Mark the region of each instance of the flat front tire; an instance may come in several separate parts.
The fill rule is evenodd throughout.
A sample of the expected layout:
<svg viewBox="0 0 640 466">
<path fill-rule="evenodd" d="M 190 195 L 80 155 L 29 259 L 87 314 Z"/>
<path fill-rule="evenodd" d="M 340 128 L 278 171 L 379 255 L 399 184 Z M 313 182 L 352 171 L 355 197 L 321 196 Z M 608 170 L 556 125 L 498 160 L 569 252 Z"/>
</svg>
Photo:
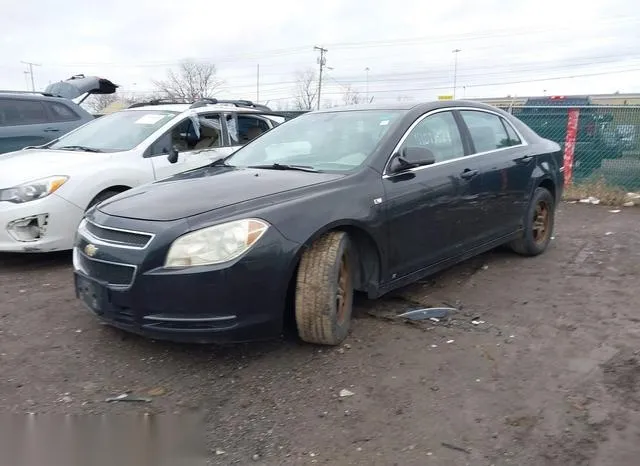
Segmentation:
<svg viewBox="0 0 640 466">
<path fill-rule="evenodd" d="M 347 337 L 350 328 L 353 303 L 353 258 L 350 240 L 346 232 L 332 231 L 319 238 L 302 256 L 297 274 L 295 300 L 295 314 L 298 333 L 302 340 L 311 343 L 327 345 L 338 345 Z"/>
<path fill-rule="evenodd" d="M 517 253 L 526 256 L 535 256 L 543 253 L 547 248 L 551 240 L 553 232 L 555 220 L 555 200 L 552 194 L 546 188 L 538 187 L 535 191 L 528 207 L 524 222 L 524 229 L 522 237 L 512 242 L 510 247 Z"/>
</svg>

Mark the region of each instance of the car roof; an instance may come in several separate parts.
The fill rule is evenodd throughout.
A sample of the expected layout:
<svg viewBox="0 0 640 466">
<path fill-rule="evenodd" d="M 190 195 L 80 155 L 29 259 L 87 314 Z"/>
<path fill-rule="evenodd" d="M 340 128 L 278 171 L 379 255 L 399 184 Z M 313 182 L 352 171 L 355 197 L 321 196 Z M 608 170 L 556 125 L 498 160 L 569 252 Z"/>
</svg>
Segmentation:
<svg viewBox="0 0 640 466">
<path fill-rule="evenodd" d="M 360 104 L 334 107 L 326 109 L 316 110 L 308 113 L 322 113 L 341 112 L 365 110 L 416 110 L 427 111 L 442 108 L 467 107 L 493 111 L 500 110 L 495 107 L 481 102 L 461 100 L 448 100 L 446 101 L 401 102 L 384 103 L 370 104 Z"/>
<path fill-rule="evenodd" d="M 38 93 L 14 91 L 0 91 L 0 97 L 13 99 L 20 100 L 29 100 L 40 101 L 44 100 L 68 103 L 75 105 L 78 105 L 71 100 L 63 97 L 53 96 L 42 93 Z"/>
</svg>

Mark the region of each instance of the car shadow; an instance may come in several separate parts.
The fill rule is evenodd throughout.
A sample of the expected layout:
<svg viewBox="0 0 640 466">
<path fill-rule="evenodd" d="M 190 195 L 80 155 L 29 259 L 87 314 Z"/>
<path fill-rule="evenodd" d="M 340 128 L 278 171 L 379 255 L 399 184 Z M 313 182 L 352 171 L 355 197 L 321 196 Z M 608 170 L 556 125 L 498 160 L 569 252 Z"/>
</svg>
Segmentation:
<svg viewBox="0 0 640 466">
<path fill-rule="evenodd" d="M 71 251 L 57 251 L 59 252 L 35 253 L 0 253 L 0 271 L 30 268 L 52 268 L 71 265 L 72 261 Z"/>
</svg>

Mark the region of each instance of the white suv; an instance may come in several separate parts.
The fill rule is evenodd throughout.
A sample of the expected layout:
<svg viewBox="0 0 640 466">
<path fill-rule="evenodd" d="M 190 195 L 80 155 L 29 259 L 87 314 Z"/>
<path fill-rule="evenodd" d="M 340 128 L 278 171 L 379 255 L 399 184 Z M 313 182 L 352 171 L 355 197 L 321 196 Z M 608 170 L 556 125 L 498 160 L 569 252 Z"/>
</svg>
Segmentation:
<svg viewBox="0 0 640 466">
<path fill-rule="evenodd" d="M 180 172 L 208 165 L 219 158 L 229 155 L 247 142 L 283 122 L 287 117 L 273 112 L 267 107 L 247 101 L 224 101 L 213 99 L 206 99 L 190 104 L 169 104 L 158 101 L 140 105 L 96 119 L 45 145 L 0 155 L 0 252 L 41 252 L 72 249 L 75 232 L 87 209 L 111 196 L 142 184 L 168 177 Z"/>
</svg>

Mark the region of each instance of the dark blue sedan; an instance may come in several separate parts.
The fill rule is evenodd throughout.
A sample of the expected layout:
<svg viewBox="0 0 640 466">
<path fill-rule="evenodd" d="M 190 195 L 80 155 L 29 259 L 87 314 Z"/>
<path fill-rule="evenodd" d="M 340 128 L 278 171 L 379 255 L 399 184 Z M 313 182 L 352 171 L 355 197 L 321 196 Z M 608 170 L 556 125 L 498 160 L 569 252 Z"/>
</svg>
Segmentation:
<svg viewBox="0 0 640 466">
<path fill-rule="evenodd" d="M 536 256 L 548 248 L 554 225 L 554 214 L 563 189 L 563 159 L 560 145 L 540 137 L 515 117 L 489 105 L 462 101 L 348 107 L 307 113 L 276 127 L 224 159 L 205 167 L 127 191 L 92 208 L 79 228 L 74 255 L 77 296 L 103 321 L 125 330 L 158 339 L 192 342 L 236 342 L 280 336 L 286 317 L 294 317 L 300 338 L 311 343 L 337 345 L 347 337 L 350 328 L 354 290 L 374 298 L 505 243 L 523 256 Z"/>
</svg>

